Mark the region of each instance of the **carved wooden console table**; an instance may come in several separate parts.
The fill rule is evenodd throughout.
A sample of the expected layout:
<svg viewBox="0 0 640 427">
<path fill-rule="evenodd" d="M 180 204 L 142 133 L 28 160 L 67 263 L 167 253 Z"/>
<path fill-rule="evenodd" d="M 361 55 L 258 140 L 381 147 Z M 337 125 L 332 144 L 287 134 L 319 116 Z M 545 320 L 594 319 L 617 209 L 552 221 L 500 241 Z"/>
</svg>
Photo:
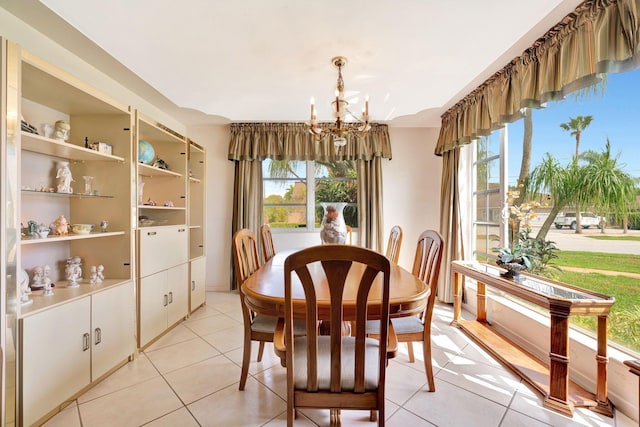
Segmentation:
<svg viewBox="0 0 640 427">
<path fill-rule="evenodd" d="M 548 408 L 572 417 L 575 406 L 588 407 L 595 411 L 613 417 L 613 408 L 607 396 L 607 318 L 615 298 L 537 276 L 521 275 L 521 279 L 517 281 L 501 277 L 500 273 L 505 271 L 496 266 L 474 262 L 452 261 L 451 270 L 454 275 L 454 319 L 452 324 L 459 327 L 497 359 L 531 385 L 544 398 L 543 405 Z M 495 288 L 549 310 L 550 316 L 550 350 L 548 363 L 533 357 L 530 353 L 498 334 L 487 321 L 486 286 Z M 572 315 L 598 316 L 596 364 L 597 368 L 597 390 L 595 396 L 569 380 L 569 317 Z M 464 276 L 477 280 L 477 309 L 476 320 L 464 320 L 460 318 L 462 298 L 462 282 Z"/>
</svg>

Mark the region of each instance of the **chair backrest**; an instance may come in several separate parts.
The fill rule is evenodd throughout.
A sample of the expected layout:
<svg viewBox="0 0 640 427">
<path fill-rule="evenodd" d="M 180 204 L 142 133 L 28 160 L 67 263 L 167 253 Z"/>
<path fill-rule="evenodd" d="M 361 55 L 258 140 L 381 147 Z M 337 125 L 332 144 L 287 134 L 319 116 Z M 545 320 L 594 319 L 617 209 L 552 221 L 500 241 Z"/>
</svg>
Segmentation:
<svg viewBox="0 0 640 427">
<path fill-rule="evenodd" d="M 301 283 L 306 303 L 306 339 L 307 344 L 306 391 L 315 392 L 321 389 L 333 392 L 348 391 L 360 393 L 365 391 L 365 369 L 371 373 L 372 366 L 365 367 L 365 345 L 367 317 L 372 316 L 380 319 L 380 329 L 381 333 L 378 366 L 378 385 L 384 385 L 386 363 L 389 314 L 389 283 L 390 261 L 384 256 L 371 250 L 357 246 L 341 245 L 321 245 L 302 250 L 287 257 L 284 267 L 285 279 L 285 343 L 294 343 L 293 332 L 293 304 L 292 291 L 299 299 L 301 294 L 298 289 L 292 290 L 292 283 Z M 355 283 L 358 291 L 349 292 L 352 297 L 356 294 L 355 311 L 355 330 L 351 330 L 355 343 L 355 356 L 353 366 L 343 366 L 347 359 L 342 357 L 343 348 L 342 344 L 343 299 L 345 284 L 348 288 Z M 318 313 L 317 292 L 330 295 L 330 364 L 318 366 Z M 294 375 L 293 354 L 296 346 L 287 344 L 287 357 L 286 361 L 288 388 L 293 387 Z M 322 376 L 323 383 L 319 383 L 318 374 L 327 371 L 322 366 L 330 367 L 329 389 L 321 385 L 328 380 Z M 350 389 L 342 380 L 342 375 L 346 371 L 345 382 L 349 376 Z M 292 277 L 295 272 L 299 281 Z M 300 307 L 300 303 L 296 301 L 296 307 Z"/>
<path fill-rule="evenodd" d="M 430 323 L 431 319 L 437 291 L 437 286 L 442 258 L 443 246 L 443 239 L 439 233 L 433 230 L 425 230 L 420 235 L 417 244 L 412 273 L 421 280 L 427 284 L 431 292 L 428 299 L 426 308 L 424 321 Z"/>
<path fill-rule="evenodd" d="M 266 262 L 270 260 L 275 254 L 275 249 L 272 236 L 270 225 L 265 223 L 260 228 L 261 241 L 262 245 L 264 261 Z"/>
<path fill-rule="evenodd" d="M 403 236 L 403 232 L 400 226 L 397 225 L 392 227 L 390 233 L 386 251 L 386 256 L 392 263 L 397 264 L 398 262 Z"/>
<path fill-rule="evenodd" d="M 233 235 L 232 248 L 234 260 L 234 265 L 238 289 L 242 283 L 260 267 L 260 261 L 257 249 L 257 242 L 255 234 L 250 229 L 240 229 Z"/>
</svg>

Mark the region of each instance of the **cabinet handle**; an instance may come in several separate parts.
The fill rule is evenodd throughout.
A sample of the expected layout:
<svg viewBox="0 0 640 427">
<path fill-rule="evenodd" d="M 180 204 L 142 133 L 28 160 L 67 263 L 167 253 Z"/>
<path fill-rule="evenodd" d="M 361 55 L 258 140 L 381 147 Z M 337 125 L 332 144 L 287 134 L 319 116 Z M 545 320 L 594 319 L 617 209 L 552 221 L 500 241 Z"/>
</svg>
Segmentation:
<svg viewBox="0 0 640 427">
<path fill-rule="evenodd" d="M 87 351 L 90 347 L 90 334 L 88 333 L 84 333 L 83 336 L 83 351 Z"/>
<path fill-rule="evenodd" d="M 178 228 L 178 232 L 185 232 L 185 229 L 183 228 L 179 229 Z"/>
<path fill-rule="evenodd" d="M 192 289 L 194 292 L 195 288 L 195 282 L 196 281 L 192 280 Z"/>
<path fill-rule="evenodd" d="M 151 232 L 147 232 L 147 235 L 152 236 L 152 235 L 156 235 L 158 233 L 154 231 L 149 231 Z"/>
<path fill-rule="evenodd" d="M 173 301 L 173 296 L 172 292 L 169 292 L 169 303 L 172 303 Z"/>
<path fill-rule="evenodd" d="M 94 344 L 97 345 L 101 343 L 101 328 L 95 328 L 95 332 L 94 330 L 95 335 L 95 339 Z"/>
<path fill-rule="evenodd" d="M 164 294 L 164 306 L 166 307 L 168 304 L 168 295 L 166 294 Z"/>
</svg>

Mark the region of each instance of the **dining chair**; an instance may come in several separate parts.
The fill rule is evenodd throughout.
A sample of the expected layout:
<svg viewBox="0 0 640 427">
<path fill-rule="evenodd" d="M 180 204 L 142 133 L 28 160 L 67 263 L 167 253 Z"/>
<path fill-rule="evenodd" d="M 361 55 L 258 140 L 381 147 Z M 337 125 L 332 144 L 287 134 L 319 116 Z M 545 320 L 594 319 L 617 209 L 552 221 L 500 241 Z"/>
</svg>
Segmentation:
<svg viewBox="0 0 640 427">
<path fill-rule="evenodd" d="M 244 327 L 244 342 L 243 357 L 239 389 L 244 391 L 251 357 L 251 342 L 256 341 L 260 342 L 257 361 L 261 361 L 264 349 L 264 342 L 273 342 L 273 336 L 277 321 L 276 317 L 261 315 L 254 312 L 247 307 L 242 287 L 242 283 L 256 271 L 260 266 L 260 261 L 258 255 L 256 238 L 254 233 L 248 229 L 240 229 L 233 235 L 232 245 L 234 264 L 237 286 L 239 292 L 242 310 Z"/>
<path fill-rule="evenodd" d="M 260 227 L 261 243 L 262 243 L 263 257 L 265 262 L 269 261 L 275 254 L 275 249 L 273 241 L 271 229 L 269 224 L 265 223 Z"/>
<path fill-rule="evenodd" d="M 431 324 L 435 302 L 443 248 L 443 240 L 439 233 L 433 230 L 426 230 L 421 233 L 418 239 L 412 273 L 427 285 L 430 291 L 424 310 L 419 315 L 413 316 L 394 318 L 391 322 L 399 343 L 403 342 L 407 343 L 410 363 L 415 362 L 412 342 L 423 342 L 423 355 L 426 374 L 430 391 L 435 391 L 435 384 L 433 374 L 431 351 Z M 376 323 L 368 322 L 367 331 L 369 336 L 378 338 L 379 334 Z"/>
<path fill-rule="evenodd" d="M 285 281 L 285 330 L 287 381 L 287 425 L 292 426 L 297 407 L 330 409 L 330 425 L 340 425 L 340 409 L 370 410 L 373 418 L 377 411 L 379 426 L 384 426 L 385 380 L 387 361 L 387 341 L 389 330 L 389 285 L 390 263 L 386 257 L 369 249 L 347 245 L 322 245 L 308 248 L 292 254 L 286 258 L 284 267 Z M 329 335 L 319 336 L 318 312 L 326 308 L 316 305 L 317 291 L 327 292 L 331 301 Z M 298 310 L 303 296 L 305 306 L 304 313 L 307 327 L 306 336 L 294 337 L 294 305 Z M 347 280 L 359 283 L 354 307 L 344 306 L 343 293 Z M 380 326 L 380 340 L 366 337 L 367 319 L 370 315 L 375 317 Z M 343 310 L 353 314 L 355 326 L 349 337 L 343 334 Z M 301 284 L 302 294 L 292 290 L 293 280 Z M 326 289 L 316 283 L 326 277 Z M 363 264 L 363 268 L 353 268 L 355 263 Z"/>
<path fill-rule="evenodd" d="M 391 229 L 388 242 L 386 251 L 386 255 L 392 263 L 397 264 L 398 262 L 403 236 L 403 231 L 401 227 L 395 224 Z"/>
</svg>

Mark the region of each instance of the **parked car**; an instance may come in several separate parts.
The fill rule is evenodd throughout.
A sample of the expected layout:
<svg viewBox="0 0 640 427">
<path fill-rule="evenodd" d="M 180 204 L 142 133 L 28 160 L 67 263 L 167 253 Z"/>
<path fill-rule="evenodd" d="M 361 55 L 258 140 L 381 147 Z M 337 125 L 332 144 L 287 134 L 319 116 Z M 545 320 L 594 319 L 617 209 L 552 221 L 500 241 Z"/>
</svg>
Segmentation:
<svg viewBox="0 0 640 427">
<path fill-rule="evenodd" d="M 577 228 L 576 216 L 576 212 L 568 212 L 566 213 L 560 213 L 554 221 L 554 224 L 557 229 L 560 229 L 566 226 L 574 230 Z M 589 212 L 582 212 L 580 217 L 581 221 L 581 228 L 587 229 L 592 226 L 599 227 L 604 226 L 604 219 L 597 215 L 593 213 Z"/>
</svg>

